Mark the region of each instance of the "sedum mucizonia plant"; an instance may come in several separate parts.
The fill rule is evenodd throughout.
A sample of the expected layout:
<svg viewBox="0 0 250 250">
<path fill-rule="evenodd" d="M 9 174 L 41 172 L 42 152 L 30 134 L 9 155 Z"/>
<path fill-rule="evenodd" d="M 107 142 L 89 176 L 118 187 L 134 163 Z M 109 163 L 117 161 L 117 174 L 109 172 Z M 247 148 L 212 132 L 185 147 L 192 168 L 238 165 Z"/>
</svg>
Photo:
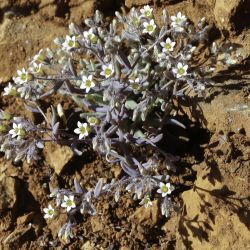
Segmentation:
<svg viewBox="0 0 250 250">
<path fill-rule="evenodd" d="M 28 109 L 41 114 L 45 120 L 40 124 L 35 124 L 20 117 L 13 117 L 4 111 L 0 112 L 0 139 L 1 149 L 7 158 L 17 161 L 26 159 L 30 162 L 38 159 L 45 142 L 53 141 L 59 144 L 69 145 L 76 154 L 81 155 L 86 145 L 90 145 L 97 153 L 104 156 L 109 163 L 121 166 L 125 173 L 122 179 L 104 185 L 101 178 L 93 190 L 84 190 L 75 179 L 75 191 L 59 189 L 53 191 L 51 196 L 56 197 L 56 204 L 69 214 L 68 221 L 58 234 L 66 240 L 72 236 L 71 227 L 74 222 L 74 216 L 76 212 L 95 214 L 94 201 L 102 194 L 113 192 L 116 201 L 120 200 L 120 191 L 128 190 L 147 207 L 152 205 L 151 194 L 154 189 L 162 196 L 161 207 L 162 214 L 168 216 L 174 206 L 169 196 L 174 188 L 169 182 L 168 170 L 173 166 L 171 156 L 158 147 L 157 142 L 161 141 L 163 128 L 167 123 L 185 127 L 174 118 L 178 110 L 173 101 L 187 96 L 190 91 L 201 96 L 206 88 L 212 85 L 211 73 L 219 62 L 228 65 L 238 62 L 232 56 L 232 47 L 228 46 L 218 48 L 215 43 L 207 49 L 210 53 L 204 53 L 207 44 L 210 27 L 203 17 L 196 27 L 188 22 L 187 17 L 180 12 L 175 16 L 169 17 L 164 9 L 160 26 L 156 23 L 152 7 L 146 6 L 140 10 L 132 9 L 128 15 L 116 14 L 116 18 L 108 25 L 104 22 L 102 14 L 97 10 L 93 18 L 85 20 L 86 27 L 82 28 L 73 24 L 69 26 L 70 34 L 63 38 L 57 38 L 53 41 L 59 46 L 57 50 L 42 50 L 30 61 L 28 69 L 17 70 L 18 75 L 4 90 L 4 95 L 19 97 L 24 99 Z M 55 93 L 70 97 L 76 102 L 75 114 L 78 118 L 77 124 L 72 124 L 72 115 L 66 117 L 62 106 L 51 107 L 52 118 L 47 115 L 42 105 L 45 98 L 52 98 Z M 45 218 L 52 219 L 60 211 L 50 206 L 44 210 Z M 165 159 L 164 168 L 159 169 L 159 159 Z M 199 55 L 203 53 L 206 60 L 200 62 Z"/>
</svg>

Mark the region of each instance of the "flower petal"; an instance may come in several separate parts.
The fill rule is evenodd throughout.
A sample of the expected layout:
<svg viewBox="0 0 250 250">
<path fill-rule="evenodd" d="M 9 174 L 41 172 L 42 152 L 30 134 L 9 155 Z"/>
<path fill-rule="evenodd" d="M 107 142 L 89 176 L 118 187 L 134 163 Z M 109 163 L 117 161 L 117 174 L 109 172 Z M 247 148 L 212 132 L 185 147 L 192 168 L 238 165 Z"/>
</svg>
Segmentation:
<svg viewBox="0 0 250 250">
<path fill-rule="evenodd" d="M 75 132 L 73 133 L 80 134 L 80 129 L 78 128 L 77 128 L 73 131 Z"/>
<path fill-rule="evenodd" d="M 44 217 L 46 219 L 50 218 L 50 215 L 49 214 L 45 214 Z"/>
</svg>

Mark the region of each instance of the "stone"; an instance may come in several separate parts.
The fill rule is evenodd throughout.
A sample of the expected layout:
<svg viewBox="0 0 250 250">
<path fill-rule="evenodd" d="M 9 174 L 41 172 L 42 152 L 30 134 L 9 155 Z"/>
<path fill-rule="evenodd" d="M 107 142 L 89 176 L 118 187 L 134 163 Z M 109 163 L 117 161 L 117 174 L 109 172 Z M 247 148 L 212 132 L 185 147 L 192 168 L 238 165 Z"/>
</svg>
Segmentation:
<svg viewBox="0 0 250 250">
<path fill-rule="evenodd" d="M 161 216 L 161 214 L 158 203 L 158 200 L 152 201 L 153 205 L 147 208 L 143 206 L 139 207 L 128 219 L 133 223 L 138 224 L 142 224 L 152 227 L 157 224 Z"/>
<path fill-rule="evenodd" d="M 184 207 L 182 214 L 179 219 L 176 240 L 176 249 L 247 249 L 250 243 L 249 235 L 249 231 L 247 227 L 247 222 L 239 218 L 243 215 L 241 214 L 237 215 L 236 210 L 242 206 L 237 199 L 233 199 L 230 205 L 230 198 L 226 204 L 224 199 L 219 199 L 214 195 L 219 189 L 219 191 L 223 189 L 223 183 L 217 181 L 213 184 L 205 177 L 209 171 L 204 167 L 203 169 L 199 168 L 196 168 L 198 177 L 195 183 L 198 189 L 192 189 L 184 192 L 182 195 Z"/>
<path fill-rule="evenodd" d="M 134 6 L 140 6 L 150 4 L 152 3 L 152 0 L 125 0 L 125 3 L 126 7 L 130 8 Z"/>
<path fill-rule="evenodd" d="M 100 218 L 96 216 L 92 216 L 90 222 L 91 222 L 92 230 L 94 233 L 100 231 L 104 229 L 104 228 L 101 218 Z"/>
<path fill-rule="evenodd" d="M 84 19 L 89 18 L 93 16 L 97 7 L 97 2 L 96 0 L 84 1 L 79 0 L 75 2 L 77 3 L 71 4 L 70 13 L 70 21 L 75 23 L 77 24 L 81 24 Z"/>
<path fill-rule="evenodd" d="M 94 250 L 95 249 L 95 245 L 90 241 L 85 242 L 82 246 L 81 249 L 82 250 Z"/>
<path fill-rule="evenodd" d="M 11 177 L 4 175 L 6 174 L 1 174 L 0 177 L 0 210 L 2 210 L 11 209 L 16 210 L 19 204 L 18 198 L 20 193 L 21 187 L 20 182 L 18 179 Z"/>
<path fill-rule="evenodd" d="M 34 228 L 30 225 L 25 226 L 27 227 L 19 227 L 15 228 L 15 230 L 5 237 L 5 238 L 2 243 L 2 247 L 4 247 L 0 249 L 13 249 L 18 247 L 20 249 L 21 247 L 25 242 L 34 240 L 35 236 Z M 0 246 L 1 248 L 1 244 Z"/>
<path fill-rule="evenodd" d="M 236 0 L 216 0 L 215 6 L 214 9 L 214 16 L 218 26 L 222 29 L 229 31 L 232 31 L 234 28 L 240 24 L 237 22 L 241 22 L 241 18 L 239 17 L 238 19 L 238 15 L 243 15 L 243 16 L 248 14 L 244 14 L 244 11 L 247 11 L 247 6 L 249 9 L 249 7 L 246 2 L 248 1 Z M 244 8 L 244 5 L 246 5 L 246 8 Z M 248 13 L 249 15 L 249 10 Z"/>
<path fill-rule="evenodd" d="M 46 162 L 55 170 L 56 174 L 60 175 L 64 168 L 72 159 L 74 155 L 71 149 L 67 146 L 61 146 L 53 143 L 49 143 L 45 145 L 44 153 Z"/>
<path fill-rule="evenodd" d="M 51 232 L 53 239 L 58 239 L 58 233 L 59 231 L 62 227 L 67 221 L 67 214 L 60 213 L 56 218 L 57 219 L 50 219 L 46 220 L 47 224 L 47 226 Z"/>
<path fill-rule="evenodd" d="M 33 212 L 31 212 L 27 214 L 19 217 L 17 219 L 17 225 L 26 224 L 30 223 L 34 218 L 35 213 Z"/>
</svg>

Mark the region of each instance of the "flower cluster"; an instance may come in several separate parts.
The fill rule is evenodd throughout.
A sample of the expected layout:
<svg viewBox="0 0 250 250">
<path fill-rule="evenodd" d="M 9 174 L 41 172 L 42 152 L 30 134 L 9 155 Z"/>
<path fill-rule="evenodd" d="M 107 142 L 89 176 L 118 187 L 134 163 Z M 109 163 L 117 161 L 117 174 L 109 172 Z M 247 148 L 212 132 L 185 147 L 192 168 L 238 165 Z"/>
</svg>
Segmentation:
<svg viewBox="0 0 250 250">
<path fill-rule="evenodd" d="M 75 180 L 75 192 L 63 189 L 55 192 L 57 206 L 56 210 L 50 205 L 44 209 L 46 219 L 53 219 L 62 210 L 68 214 L 69 219 L 58 234 L 65 239 L 72 237 L 72 218 L 77 212 L 95 214 L 94 202 L 101 194 L 114 193 L 115 201 L 119 200 L 121 192 L 128 191 L 147 208 L 152 204 L 151 199 L 157 197 L 161 202 L 161 210 L 163 215 L 169 216 L 174 207 L 171 196 L 174 189 L 169 175 L 172 169 L 174 157 L 156 144 L 163 138 L 163 129 L 169 124 L 185 128 L 185 124 L 180 123 L 176 118 L 179 108 L 179 101 L 198 95 L 202 96 L 205 90 L 213 84 L 210 70 L 217 66 L 218 62 L 230 65 L 237 62 L 237 58 L 232 58 L 232 50 L 230 46 L 217 46 L 213 44 L 209 55 L 197 49 L 200 43 L 206 44 L 210 27 L 203 18 L 196 27 L 190 23 L 185 15 L 179 12 L 176 16 L 169 16 L 166 10 L 163 11 L 162 20 L 163 25 L 159 26 L 155 20 L 153 8 L 148 5 L 139 10 L 133 8 L 127 16 L 116 12 L 116 18 L 108 26 L 104 20 L 102 15 L 98 10 L 93 18 L 86 19 L 84 28 L 69 24 L 70 34 L 65 37 L 56 38 L 54 42 L 59 46 L 57 50 L 42 50 L 30 60 L 28 69 L 17 70 L 17 76 L 4 89 L 3 96 L 13 96 L 23 98 L 27 109 L 40 114 L 45 120 L 40 124 L 35 124 L 22 118 L 8 116 L 5 111 L 0 111 L 0 150 L 4 152 L 7 158 L 12 158 L 17 161 L 26 159 L 30 162 L 39 159 L 39 153 L 45 143 L 51 141 L 70 146 L 76 154 L 81 155 L 85 145 L 91 146 L 96 153 L 104 156 L 108 163 L 120 165 L 124 173 L 124 178 L 103 185 L 102 180 L 98 181 L 94 190 L 84 191 Z M 75 103 L 75 116 L 79 122 L 74 121 L 72 113 L 68 117 L 61 104 L 46 110 L 41 105 L 44 98 L 53 98 L 54 93 L 70 97 Z M 207 60 L 200 61 L 199 57 Z"/>
</svg>

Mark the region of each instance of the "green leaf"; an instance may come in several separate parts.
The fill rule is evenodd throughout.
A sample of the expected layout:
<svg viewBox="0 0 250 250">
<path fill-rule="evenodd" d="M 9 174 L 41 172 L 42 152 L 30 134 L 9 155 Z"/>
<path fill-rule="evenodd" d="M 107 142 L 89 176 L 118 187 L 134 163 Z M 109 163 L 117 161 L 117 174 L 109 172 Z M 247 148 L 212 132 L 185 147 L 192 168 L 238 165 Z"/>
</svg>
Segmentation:
<svg viewBox="0 0 250 250">
<path fill-rule="evenodd" d="M 87 100 L 96 102 L 97 103 L 105 103 L 103 100 L 103 96 L 99 94 L 95 94 L 97 93 L 93 94 L 87 94 L 86 96 Z"/>
<path fill-rule="evenodd" d="M 134 110 L 137 106 L 138 104 L 133 100 L 131 99 L 132 100 L 128 100 L 125 102 L 125 106 L 127 109 Z"/>
<path fill-rule="evenodd" d="M 146 137 L 142 131 L 141 130 L 137 130 L 134 134 L 134 137 L 137 138 L 146 138 Z"/>
</svg>

